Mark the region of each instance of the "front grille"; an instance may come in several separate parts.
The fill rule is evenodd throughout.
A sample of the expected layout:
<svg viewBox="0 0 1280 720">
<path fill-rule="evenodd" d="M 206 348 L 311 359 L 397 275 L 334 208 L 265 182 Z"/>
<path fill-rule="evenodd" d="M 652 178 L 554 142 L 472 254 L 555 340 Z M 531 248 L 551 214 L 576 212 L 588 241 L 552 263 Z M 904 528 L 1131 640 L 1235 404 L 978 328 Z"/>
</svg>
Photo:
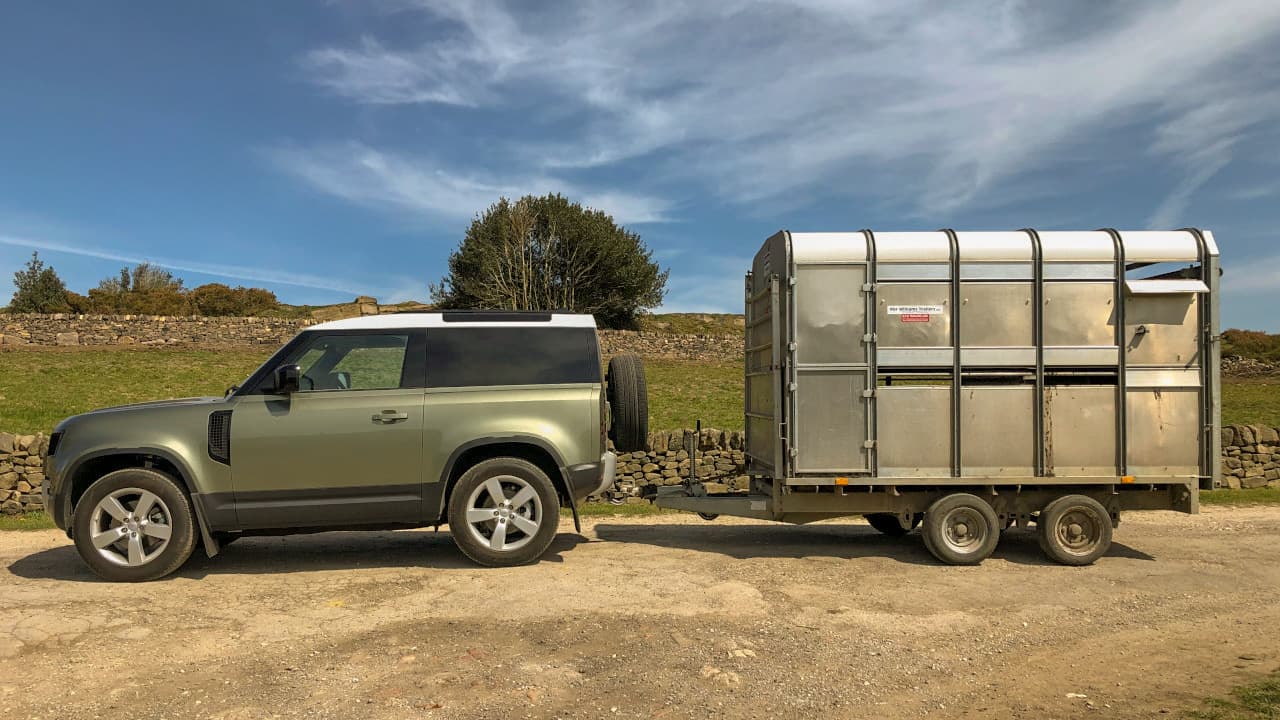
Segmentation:
<svg viewBox="0 0 1280 720">
<path fill-rule="evenodd" d="M 224 464 L 230 464 L 230 437 L 232 412 L 228 410 L 212 412 L 209 418 L 208 435 L 208 453 L 210 458 Z"/>
</svg>

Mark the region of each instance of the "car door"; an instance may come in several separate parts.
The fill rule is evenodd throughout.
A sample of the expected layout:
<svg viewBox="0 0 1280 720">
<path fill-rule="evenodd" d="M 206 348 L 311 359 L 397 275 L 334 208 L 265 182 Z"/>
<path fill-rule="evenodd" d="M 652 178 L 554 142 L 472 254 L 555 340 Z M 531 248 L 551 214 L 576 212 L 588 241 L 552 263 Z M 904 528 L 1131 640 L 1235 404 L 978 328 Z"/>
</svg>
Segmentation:
<svg viewBox="0 0 1280 720">
<path fill-rule="evenodd" d="M 300 367 L 300 390 L 285 395 L 275 394 L 271 385 L 240 397 L 232 415 L 230 453 L 236 513 L 240 526 L 248 529 L 420 522 L 423 483 L 424 335 L 421 329 L 305 333 L 282 362 Z"/>
</svg>

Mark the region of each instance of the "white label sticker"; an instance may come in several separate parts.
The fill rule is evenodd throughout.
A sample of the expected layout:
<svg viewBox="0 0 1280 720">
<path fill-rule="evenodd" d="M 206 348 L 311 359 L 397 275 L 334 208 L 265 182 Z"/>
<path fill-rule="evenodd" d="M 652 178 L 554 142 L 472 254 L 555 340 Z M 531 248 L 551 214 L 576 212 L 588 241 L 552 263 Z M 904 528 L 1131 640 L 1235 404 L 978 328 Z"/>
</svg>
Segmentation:
<svg viewBox="0 0 1280 720">
<path fill-rule="evenodd" d="M 943 314 L 945 310 L 944 306 L 934 305 L 891 305 L 886 307 L 888 315 L 926 315 Z"/>
</svg>

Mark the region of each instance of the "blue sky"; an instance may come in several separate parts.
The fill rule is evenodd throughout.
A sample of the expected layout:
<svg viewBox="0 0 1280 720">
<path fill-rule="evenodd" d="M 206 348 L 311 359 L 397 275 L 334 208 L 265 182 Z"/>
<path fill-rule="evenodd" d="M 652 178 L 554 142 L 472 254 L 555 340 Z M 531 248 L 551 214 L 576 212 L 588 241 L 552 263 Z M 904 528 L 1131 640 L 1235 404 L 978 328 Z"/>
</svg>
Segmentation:
<svg viewBox="0 0 1280 720">
<path fill-rule="evenodd" d="M 1280 59 L 1280 2 L 1227 0 L 1092 2 L 772 2 L 506 3 L 471 0 L 356 2 L 17 2 L 0 6 L 0 294 L 34 247 L 79 292 L 126 264 L 145 260 L 171 267 L 192 286 L 213 281 L 270 287 L 287 303 L 329 303 L 368 293 L 384 300 L 423 299 L 472 216 L 501 196 L 555 191 L 608 212 L 641 235 L 671 272 L 666 310 L 740 311 L 741 276 L 760 242 L 775 230 L 1019 229 L 1170 228 L 1193 225 L 1214 229 L 1228 271 L 1224 324 L 1280 331 Z"/>
</svg>

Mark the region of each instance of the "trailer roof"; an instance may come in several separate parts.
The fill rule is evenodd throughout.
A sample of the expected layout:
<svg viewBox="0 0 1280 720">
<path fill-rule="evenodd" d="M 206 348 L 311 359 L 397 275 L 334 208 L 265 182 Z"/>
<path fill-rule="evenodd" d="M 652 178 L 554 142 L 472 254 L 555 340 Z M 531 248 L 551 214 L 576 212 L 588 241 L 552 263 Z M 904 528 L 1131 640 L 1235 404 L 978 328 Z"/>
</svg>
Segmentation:
<svg viewBox="0 0 1280 720">
<path fill-rule="evenodd" d="M 914 232 L 860 232 L 841 232 L 789 233 L 793 261 L 800 264 L 821 263 L 862 262 L 869 258 L 868 235 L 874 238 L 874 257 L 878 263 L 945 263 L 951 260 L 951 239 L 946 231 Z M 1200 243 L 1192 230 L 1171 231 L 1118 231 L 1125 262 L 1201 262 Z M 1046 262 L 1115 262 L 1116 242 L 1109 231 L 1046 231 L 1037 233 L 1041 246 L 1041 259 Z M 961 262 L 1030 262 L 1034 256 L 1032 237 L 1027 231 L 978 232 L 960 231 L 955 233 Z M 1215 256 L 1219 253 L 1211 232 L 1203 231 L 1206 254 Z"/>
</svg>

